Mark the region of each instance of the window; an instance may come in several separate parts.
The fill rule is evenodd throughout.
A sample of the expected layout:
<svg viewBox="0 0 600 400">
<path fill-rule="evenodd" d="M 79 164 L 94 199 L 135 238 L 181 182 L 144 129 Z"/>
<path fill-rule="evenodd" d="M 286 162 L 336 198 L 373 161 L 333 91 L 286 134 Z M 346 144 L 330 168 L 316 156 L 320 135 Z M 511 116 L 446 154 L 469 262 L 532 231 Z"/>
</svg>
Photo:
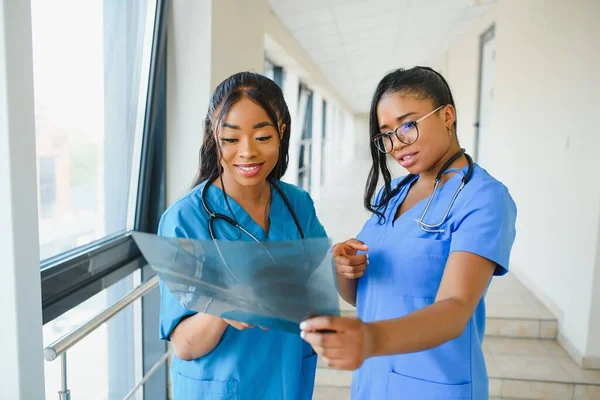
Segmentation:
<svg viewBox="0 0 600 400">
<path fill-rule="evenodd" d="M 56 196 L 56 182 L 55 161 L 55 157 L 40 157 L 38 161 L 39 163 L 39 197 L 40 195 L 39 207 L 40 219 L 45 219 L 52 218 L 55 212 Z"/>
<path fill-rule="evenodd" d="M 148 63 L 152 34 L 153 8 L 147 0 L 129 2 L 64 0 L 59 2 L 33 0 L 31 5 L 34 72 L 35 115 L 40 199 L 40 258 L 45 259 L 105 237 L 132 229 L 141 140 L 148 76 Z"/>
<path fill-rule="evenodd" d="M 165 209 L 166 51 L 166 0 L 137 0 L 125 1 L 103 0 L 65 0 L 58 2 L 31 0 L 36 142 L 39 187 L 40 245 L 44 342 L 48 344 L 115 302 L 133 288 L 153 275 L 130 235 L 131 230 L 156 232 L 160 216 Z M 157 338 L 159 294 L 155 289 L 135 305 L 122 311 L 107 324 L 67 351 L 69 384 L 76 398 L 123 398 L 164 353 L 167 346 Z M 166 398 L 166 369 L 164 365 L 143 387 L 145 399 Z M 60 360 L 47 364 L 47 390 L 55 395 Z"/>
<path fill-rule="evenodd" d="M 300 85 L 299 96 L 299 116 L 298 120 L 302 125 L 302 132 L 300 144 L 298 172 L 298 186 L 310 192 L 311 182 L 312 143 L 313 97 L 313 92 L 302 85 Z"/>
<path fill-rule="evenodd" d="M 264 75 L 268 77 L 277 83 L 279 87 L 283 88 L 283 67 L 277 66 L 271 62 L 267 59 L 265 59 L 264 64 L 264 71 L 265 69 Z"/>
<path fill-rule="evenodd" d="M 73 399 L 123 399 L 140 379 L 135 372 L 134 354 L 136 343 L 133 333 L 135 324 L 134 313 L 135 303 L 123 310 L 117 315 L 67 351 L 67 359 L 68 387 Z M 71 310 L 43 326 L 43 334 L 44 346 L 47 346 L 64 335 L 70 332 L 114 303 L 116 296 L 112 287 L 97 294 Z M 44 361 L 45 373 L 45 390 L 47 399 L 57 398 L 60 388 L 61 360 Z M 132 277 L 127 277 L 117 283 L 117 287 L 132 289 Z M 127 354 L 127 358 L 119 356 L 119 352 Z"/>
<path fill-rule="evenodd" d="M 325 170 L 325 160 L 327 156 L 326 150 L 327 148 L 326 144 L 327 138 L 327 102 L 323 99 L 322 110 L 322 130 L 321 153 L 321 185 L 324 185 L 326 175 Z"/>
</svg>

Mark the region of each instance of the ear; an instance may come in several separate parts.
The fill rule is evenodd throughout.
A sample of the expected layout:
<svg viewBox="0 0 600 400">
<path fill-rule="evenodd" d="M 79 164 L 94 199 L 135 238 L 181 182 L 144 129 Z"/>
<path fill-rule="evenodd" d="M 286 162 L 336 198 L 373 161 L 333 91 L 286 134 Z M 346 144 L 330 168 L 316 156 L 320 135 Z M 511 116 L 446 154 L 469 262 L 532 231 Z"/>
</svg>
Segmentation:
<svg viewBox="0 0 600 400">
<path fill-rule="evenodd" d="M 279 134 L 280 138 L 280 140 L 284 138 L 283 137 L 285 131 L 287 127 L 285 123 L 281 125 Z"/>
<path fill-rule="evenodd" d="M 451 105 L 448 105 L 444 107 L 444 119 L 447 129 L 450 129 L 453 125 L 456 119 L 456 112 L 455 108 Z"/>
</svg>

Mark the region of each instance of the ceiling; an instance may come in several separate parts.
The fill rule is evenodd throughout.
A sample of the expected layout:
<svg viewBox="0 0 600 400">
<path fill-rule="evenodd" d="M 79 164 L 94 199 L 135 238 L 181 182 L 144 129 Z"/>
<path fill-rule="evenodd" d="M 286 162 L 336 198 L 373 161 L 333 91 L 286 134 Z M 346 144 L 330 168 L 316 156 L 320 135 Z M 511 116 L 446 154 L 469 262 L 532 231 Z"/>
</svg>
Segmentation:
<svg viewBox="0 0 600 400">
<path fill-rule="evenodd" d="M 493 0 L 269 0 L 272 9 L 308 53 L 330 82 L 358 114 L 368 112 L 371 96 L 378 82 L 386 72 L 395 68 L 429 64 L 438 58 L 459 35 L 476 19 L 482 15 Z"/>
</svg>

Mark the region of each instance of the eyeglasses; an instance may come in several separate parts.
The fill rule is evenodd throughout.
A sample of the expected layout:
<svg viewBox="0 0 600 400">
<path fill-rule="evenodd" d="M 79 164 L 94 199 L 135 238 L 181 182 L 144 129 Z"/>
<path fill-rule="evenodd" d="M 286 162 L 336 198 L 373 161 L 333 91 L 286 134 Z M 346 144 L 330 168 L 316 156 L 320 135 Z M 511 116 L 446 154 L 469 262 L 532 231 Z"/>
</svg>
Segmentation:
<svg viewBox="0 0 600 400">
<path fill-rule="evenodd" d="M 391 131 L 374 136 L 372 140 L 378 150 L 383 153 L 388 154 L 393 150 L 393 136 L 394 134 L 399 141 L 407 145 L 415 143 L 419 139 L 418 123 L 422 121 L 445 106 L 443 105 L 415 121 L 406 122 L 397 127 L 395 131 Z"/>
</svg>

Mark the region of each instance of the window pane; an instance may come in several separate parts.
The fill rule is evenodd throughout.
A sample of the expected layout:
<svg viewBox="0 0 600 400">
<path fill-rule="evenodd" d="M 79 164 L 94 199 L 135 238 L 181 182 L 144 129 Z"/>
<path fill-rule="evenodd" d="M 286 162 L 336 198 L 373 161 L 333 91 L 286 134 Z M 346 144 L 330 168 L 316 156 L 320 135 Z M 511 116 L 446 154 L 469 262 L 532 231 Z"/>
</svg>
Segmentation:
<svg viewBox="0 0 600 400">
<path fill-rule="evenodd" d="M 125 1 L 103 0 L 62 0 L 58 1 L 32 0 L 32 22 L 36 139 L 38 170 L 38 199 L 40 234 L 40 257 L 44 259 L 104 237 L 131 229 L 132 225 L 139 166 L 140 145 L 147 86 L 155 2 L 148 0 Z"/>
<path fill-rule="evenodd" d="M 325 180 L 325 166 L 326 168 L 325 160 L 327 156 L 326 153 L 327 147 L 326 149 L 327 137 L 327 104 L 325 100 L 323 100 L 322 107 L 322 131 L 321 154 L 321 175 L 320 179 L 321 181 L 321 185 L 323 185 Z"/>
<path fill-rule="evenodd" d="M 135 334 L 136 315 L 139 311 L 139 298 L 135 303 L 127 307 L 67 351 L 67 383 L 73 399 L 103 400 L 108 399 L 123 399 L 141 378 L 136 370 L 135 350 L 140 340 Z M 99 293 L 52 321 L 43 326 L 44 346 L 48 345 L 73 330 L 113 304 L 120 298 L 133 289 L 135 273 L 128 276 L 107 289 Z M 61 387 L 61 360 L 59 358 L 51 362 L 45 361 L 45 390 L 47 399 L 58 398 L 58 392 Z"/>
</svg>

